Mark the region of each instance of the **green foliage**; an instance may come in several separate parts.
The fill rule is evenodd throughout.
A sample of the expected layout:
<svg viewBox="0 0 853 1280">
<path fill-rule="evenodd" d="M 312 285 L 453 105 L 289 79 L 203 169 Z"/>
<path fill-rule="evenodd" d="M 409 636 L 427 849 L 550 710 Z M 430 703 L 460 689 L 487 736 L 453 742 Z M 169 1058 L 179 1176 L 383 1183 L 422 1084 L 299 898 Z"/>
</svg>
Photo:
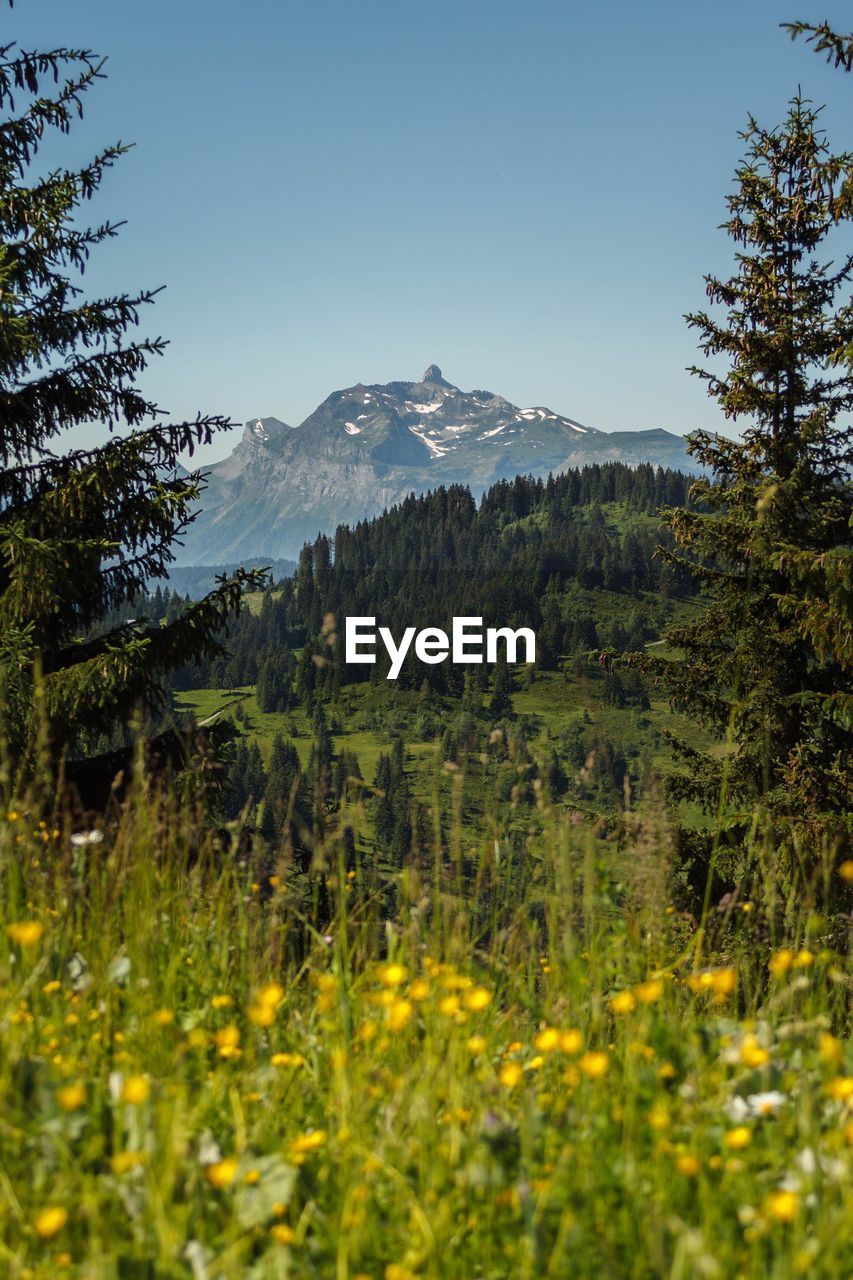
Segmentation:
<svg viewBox="0 0 853 1280">
<path fill-rule="evenodd" d="M 7 44 L 0 49 L 0 636 L 0 698 L 11 757 L 21 764 L 33 749 L 37 720 L 48 727 L 54 750 L 80 753 L 85 735 L 111 734 L 139 703 L 155 706 L 162 692 L 162 675 L 193 658 L 217 653 L 216 635 L 259 575 L 239 571 L 166 626 L 146 626 L 144 618 L 99 628 L 103 616 L 134 601 L 149 580 L 165 576 L 175 540 L 188 525 L 202 485 L 199 472 L 185 473 L 178 460 L 230 424 L 221 417 L 199 416 L 192 422 L 168 425 L 157 422 L 158 410 L 136 386 L 136 379 L 164 347 L 163 339 L 132 339 L 142 311 L 155 298 L 152 290 L 93 299 L 83 293 L 82 276 L 92 251 L 116 234 L 119 224 L 83 225 L 82 215 L 111 167 L 128 149 L 120 143 L 107 147 L 80 169 L 39 173 L 34 164 L 48 134 L 68 134 L 82 112 L 84 95 L 101 76 L 103 64 L 90 51 L 73 49 L 20 53 Z M 74 428 L 91 422 L 130 429 L 97 448 L 74 449 L 59 458 L 52 450 Z M 38 681 L 39 715 L 33 714 Z"/>
</svg>

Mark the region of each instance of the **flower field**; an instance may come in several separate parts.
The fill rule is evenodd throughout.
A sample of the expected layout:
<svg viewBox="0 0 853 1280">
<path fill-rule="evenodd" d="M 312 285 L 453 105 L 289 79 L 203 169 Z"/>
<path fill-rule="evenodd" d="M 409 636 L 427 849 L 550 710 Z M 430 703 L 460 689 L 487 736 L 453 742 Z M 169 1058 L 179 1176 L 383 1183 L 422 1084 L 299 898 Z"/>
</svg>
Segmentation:
<svg viewBox="0 0 853 1280">
<path fill-rule="evenodd" d="M 328 865 L 329 925 L 321 935 L 296 905 L 296 874 L 286 863 L 267 871 L 195 841 L 191 824 L 140 800 L 100 842 L 15 809 L 2 822 L 2 927 L 0 931 L 0 1269 L 8 1277 L 333 1277 L 338 1280 L 410 1280 L 414 1277 L 849 1277 L 853 1252 L 853 1048 L 847 1038 L 852 968 L 839 947 L 820 945 L 825 924 L 804 906 L 783 938 L 755 900 L 744 898 L 717 929 L 691 922 L 638 882 L 626 884 L 613 849 L 575 836 L 553 814 L 543 825 L 535 890 L 513 903 L 501 867 L 479 868 L 472 888 L 428 867 L 401 872 L 394 915 L 374 911 L 368 869 Z M 476 893 L 494 908 L 474 930 L 466 894 Z"/>
</svg>

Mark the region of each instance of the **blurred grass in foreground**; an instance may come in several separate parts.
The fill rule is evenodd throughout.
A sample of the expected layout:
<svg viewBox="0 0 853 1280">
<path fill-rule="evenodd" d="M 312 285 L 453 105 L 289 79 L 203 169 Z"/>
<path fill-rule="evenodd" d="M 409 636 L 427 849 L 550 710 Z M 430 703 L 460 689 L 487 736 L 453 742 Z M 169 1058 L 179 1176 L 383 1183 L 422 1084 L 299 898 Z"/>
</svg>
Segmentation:
<svg viewBox="0 0 853 1280">
<path fill-rule="evenodd" d="M 853 1252 L 853 1046 L 849 1043 L 850 943 L 815 912 L 807 884 L 782 908 L 770 874 L 697 924 L 666 905 L 672 874 L 664 817 L 654 809 L 628 815 L 623 841 L 604 841 L 542 798 L 521 867 L 499 830 L 472 850 L 454 825 L 430 864 L 406 866 L 395 878 L 391 919 L 388 891 L 357 858 L 348 866 L 342 828 L 365 829 L 358 799 L 345 806 L 307 878 L 283 849 L 274 863 L 240 855 L 187 808 L 137 787 L 112 828 L 74 835 L 67 819 L 34 798 L 10 803 L 0 822 L 0 1271 L 8 1277 L 165 1278 L 310 1277 L 391 1280 L 497 1277 L 849 1277 Z M 853 863 L 832 874 L 853 880 Z"/>
</svg>

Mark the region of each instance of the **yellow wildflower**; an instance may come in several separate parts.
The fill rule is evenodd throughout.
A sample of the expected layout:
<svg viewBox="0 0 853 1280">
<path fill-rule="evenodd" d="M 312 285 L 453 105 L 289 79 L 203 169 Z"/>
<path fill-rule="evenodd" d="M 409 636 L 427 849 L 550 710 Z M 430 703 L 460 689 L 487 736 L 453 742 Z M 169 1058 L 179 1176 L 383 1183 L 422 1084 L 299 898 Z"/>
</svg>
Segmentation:
<svg viewBox="0 0 853 1280">
<path fill-rule="evenodd" d="M 467 990 L 473 986 L 473 982 L 471 978 L 466 975 L 461 975 L 452 971 L 443 975 L 441 979 L 441 984 L 447 991 L 460 990 Z"/>
<path fill-rule="evenodd" d="M 61 990 L 61 983 L 57 980 L 54 979 L 45 984 L 42 988 L 43 994 L 48 995 L 54 994 Z"/>
<path fill-rule="evenodd" d="M 245 1173 L 243 1181 L 245 1185 L 252 1186 L 256 1185 L 260 1182 L 261 1175 L 259 1170 L 255 1168 L 249 1170 Z"/>
<path fill-rule="evenodd" d="M 22 947 L 29 947 L 37 945 L 44 933 L 44 926 L 40 921 L 31 920 L 11 923 L 7 927 L 7 934 L 11 941 Z"/>
<path fill-rule="evenodd" d="M 222 1190 L 231 1185 L 237 1175 L 239 1163 L 235 1157 L 226 1157 L 205 1166 L 204 1174 L 207 1182 L 217 1190 Z"/>
<path fill-rule="evenodd" d="M 669 1127 L 670 1119 L 667 1108 L 662 1104 L 659 1103 L 652 1107 L 648 1114 L 649 1124 L 653 1131 L 659 1132 L 664 1130 Z"/>
<path fill-rule="evenodd" d="M 50 1239 L 59 1233 L 64 1227 L 68 1220 L 68 1212 L 63 1206 L 52 1205 L 44 1208 L 37 1215 L 34 1221 L 34 1229 L 39 1236 L 44 1239 Z"/>
<path fill-rule="evenodd" d="M 217 994 L 211 998 L 211 1004 L 214 1009 L 221 1009 L 231 1007 L 233 1004 L 233 997 L 228 994 Z"/>
<path fill-rule="evenodd" d="M 632 1013 L 636 1005 L 636 999 L 633 993 L 628 990 L 624 990 L 611 997 L 609 1004 L 611 1011 L 619 1015 Z"/>
<path fill-rule="evenodd" d="M 842 1048 L 841 1043 L 836 1037 L 829 1033 L 823 1032 L 819 1038 L 819 1049 L 821 1057 L 828 1063 L 833 1064 L 838 1064 L 842 1059 Z"/>
<path fill-rule="evenodd" d="M 322 1130 L 314 1130 L 298 1136 L 291 1141 L 290 1148 L 291 1155 L 297 1159 L 317 1150 L 326 1143 L 326 1132 Z"/>
<path fill-rule="evenodd" d="M 121 1095 L 124 1102 L 133 1105 L 140 1105 L 147 1101 L 150 1095 L 150 1082 L 145 1075 L 135 1075 L 127 1078 L 124 1082 Z"/>
<path fill-rule="evenodd" d="M 558 1029 L 549 1026 L 543 1028 L 534 1036 L 533 1043 L 535 1049 L 541 1053 L 549 1053 L 558 1048 L 560 1041 L 560 1033 Z"/>
<path fill-rule="evenodd" d="M 458 1012 L 460 1005 L 458 996 L 454 995 L 449 995 L 442 998 L 438 1005 L 439 1012 L 446 1016 L 452 1016 Z"/>
<path fill-rule="evenodd" d="M 737 971 L 732 965 L 712 971 L 711 984 L 714 992 L 718 999 L 723 999 L 735 991 L 737 984 Z"/>
<path fill-rule="evenodd" d="M 408 999 L 397 999 L 388 1009 L 386 1015 L 386 1024 L 391 1032 L 401 1031 L 411 1020 L 414 1010 L 413 1004 Z"/>
<path fill-rule="evenodd" d="M 240 1042 L 240 1030 L 236 1025 L 230 1024 L 214 1032 L 214 1040 L 219 1052 L 220 1056 L 225 1057 L 235 1056 Z"/>
<path fill-rule="evenodd" d="M 121 1175 L 142 1167 L 147 1163 L 147 1153 L 139 1151 L 124 1151 L 115 1154 L 110 1161 L 112 1171 L 117 1175 Z"/>
<path fill-rule="evenodd" d="M 289 1245 L 293 1243 L 295 1239 L 295 1233 L 292 1227 L 285 1223 L 274 1223 L 270 1229 L 270 1235 L 276 1242 L 282 1245 Z"/>
<path fill-rule="evenodd" d="M 86 1089 L 82 1083 L 76 1082 L 61 1086 L 57 1091 L 57 1099 L 63 1110 L 70 1111 L 78 1110 L 86 1104 Z"/>
<path fill-rule="evenodd" d="M 785 948 L 778 951 L 771 958 L 768 965 L 769 971 L 773 976 L 780 976 L 784 974 L 791 968 L 794 958 L 794 953 L 789 949 Z"/>
<path fill-rule="evenodd" d="M 476 987 L 471 990 L 467 991 L 464 997 L 464 1002 L 467 1009 L 474 1012 L 478 1012 L 483 1010 L 488 1006 L 492 999 L 491 994 L 485 987 Z"/>
<path fill-rule="evenodd" d="M 659 1000 L 663 994 L 664 986 L 662 979 L 658 978 L 651 978 L 639 984 L 634 987 L 634 995 L 639 1002 L 645 1004 L 652 1004 Z"/>
<path fill-rule="evenodd" d="M 752 1137 L 750 1129 L 745 1126 L 738 1126 L 726 1132 L 723 1138 L 724 1145 L 731 1150 L 741 1150 L 747 1147 L 751 1143 Z"/>
<path fill-rule="evenodd" d="M 827 1084 L 826 1089 L 831 1098 L 837 1101 L 848 1101 L 853 1099 L 853 1076 L 839 1076 L 832 1080 Z"/>
<path fill-rule="evenodd" d="M 250 1021 L 255 1025 L 261 1028 L 269 1028 L 275 1021 L 276 1008 L 274 1004 L 266 1004 L 258 1002 L 249 1007 L 247 1014 Z"/>
<path fill-rule="evenodd" d="M 847 883 L 853 883 L 853 859 L 849 859 L 842 862 L 839 867 L 839 874 L 843 881 Z"/>
<path fill-rule="evenodd" d="M 487 1046 L 487 1042 L 485 1037 L 481 1035 L 476 1035 L 469 1038 L 466 1045 L 467 1051 L 473 1056 L 478 1056 L 485 1052 Z"/>
<path fill-rule="evenodd" d="M 780 1190 L 770 1194 L 765 1200 L 764 1205 L 765 1212 L 772 1218 L 779 1222 L 790 1223 L 797 1215 L 799 1207 L 799 1198 L 795 1192 L 788 1190 Z"/>
<path fill-rule="evenodd" d="M 768 1050 L 759 1044 L 755 1034 L 749 1033 L 743 1037 L 740 1049 L 740 1057 L 745 1066 L 752 1068 L 759 1068 L 767 1064 L 770 1058 Z"/>
<path fill-rule="evenodd" d="M 267 983 L 257 992 L 256 1001 L 258 1005 L 276 1008 L 282 1001 L 284 997 L 284 990 L 278 983 Z"/>
<path fill-rule="evenodd" d="M 501 1066 L 498 1077 L 501 1084 L 508 1089 L 513 1089 L 521 1080 L 523 1076 L 523 1068 L 516 1062 L 506 1062 Z"/>
<path fill-rule="evenodd" d="M 416 1002 L 421 1002 L 426 999 L 429 993 L 429 984 L 427 980 L 423 978 L 419 978 L 413 981 L 409 989 L 409 997 Z"/>
<path fill-rule="evenodd" d="M 561 1052 L 568 1055 L 576 1055 L 580 1050 L 583 1043 L 583 1038 L 581 1032 L 576 1029 L 568 1029 L 561 1032 L 559 1038 L 559 1047 Z"/>
<path fill-rule="evenodd" d="M 681 1174 L 687 1177 L 693 1177 L 697 1176 L 700 1170 L 700 1162 L 696 1156 L 688 1153 L 680 1154 L 676 1159 L 676 1167 Z"/>
<path fill-rule="evenodd" d="M 272 1055 L 270 1059 L 271 1064 L 276 1067 L 283 1066 L 299 1067 L 304 1064 L 305 1060 L 300 1053 L 278 1052 Z"/>
<path fill-rule="evenodd" d="M 600 1079 L 606 1074 L 609 1064 L 608 1054 L 603 1051 L 587 1051 L 579 1060 L 578 1064 L 582 1073 L 591 1079 Z"/>
<path fill-rule="evenodd" d="M 381 966 L 377 971 L 377 977 L 382 985 L 390 987 L 397 987 L 406 981 L 408 975 L 408 971 L 406 967 L 398 963 L 388 963 Z"/>
</svg>

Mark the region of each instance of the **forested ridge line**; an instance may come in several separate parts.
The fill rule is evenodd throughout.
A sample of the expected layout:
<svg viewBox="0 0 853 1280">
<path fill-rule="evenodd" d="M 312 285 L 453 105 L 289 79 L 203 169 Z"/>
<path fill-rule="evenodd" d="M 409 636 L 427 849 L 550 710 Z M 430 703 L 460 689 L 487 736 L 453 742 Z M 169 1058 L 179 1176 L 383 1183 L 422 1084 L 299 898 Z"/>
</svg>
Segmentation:
<svg viewBox="0 0 853 1280">
<path fill-rule="evenodd" d="M 562 655 L 604 643 L 632 647 L 654 638 L 676 600 L 690 594 L 691 581 L 655 556 L 656 548 L 665 539 L 653 514 L 661 507 L 686 505 L 692 478 L 675 470 L 610 463 L 571 470 L 543 481 L 525 475 L 497 483 L 476 503 L 466 487 L 453 486 L 410 498 L 380 516 L 352 527 L 340 526 L 332 538 L 322 534 L 303 548 L 296 573 L 265 594 L 258 612 L 247 612 L 229 626 L 228 655 L 185 668 L 176 678 L 176 688 L 262 683 L 265 663 L 285 668 L 304 685 L 335 680 L 338 684 L 385 676 L 381 661 L 375 670 L 345 667 L 341 645 L 330 644 L 334 620 L 355 615 L 375 616 L 392 629 L 446 624 L 454 616 L 481 616 L 485 625 L 528 626 L 537 632 L 537 662 L 552 668 Z M 401 674 L 402 685 L 426 678 L 438 692 L 452 692 L 461 675 L 448 664 L 427 669 L 408 660 Z M 597 589 L 631 596 L 614 635 L 612 621 L 596 610 L 593 594 Z M 301 666 L 292 654 L 302 649 Z"/>
</svg>

